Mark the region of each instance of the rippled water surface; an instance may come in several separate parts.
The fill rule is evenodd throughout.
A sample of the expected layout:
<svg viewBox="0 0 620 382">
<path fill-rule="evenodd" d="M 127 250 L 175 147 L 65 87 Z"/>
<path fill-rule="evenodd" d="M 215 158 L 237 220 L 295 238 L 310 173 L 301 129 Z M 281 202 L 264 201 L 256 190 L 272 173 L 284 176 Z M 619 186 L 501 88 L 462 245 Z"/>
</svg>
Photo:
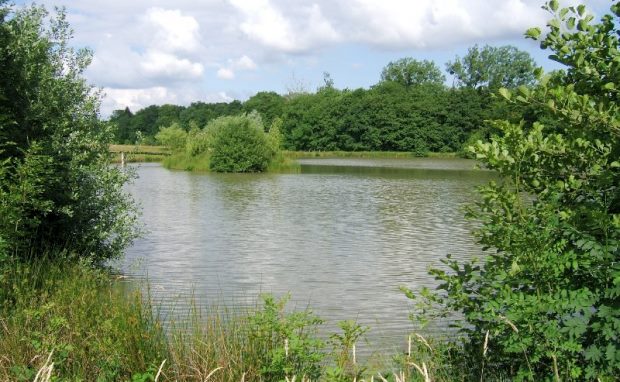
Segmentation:
<svg viewBox="0 0 620 382">
<path fill-rule="evenodd" d="M 474 187 L 490 179 L 489 172 L 473 170 L 474 162 L 465 160 L 414 159 L 406 160 L 313 159 L 302 161 L 302 174 L 201 174 L 166 170 L 155 163 L 136 166 L 138 178 L 129 190 L 143 207 L 143 221 L 149 232 L 129 249 L 123 265 L 124 271 L 136 277 L 148 275 L 153 296 L 165 309 L 182 304 L 192 292 L 201 303 L 252 304 L 260 292 L 291 293 L 293 305 L 309 306 L 332 327 L 341 319 L 355 319 L 372 328 L 369 337 L 374 349 L 403 344 L 411 325 L 408 320 L 409 302 L 397 288 L 402 285 L 413 287 L 435 284 L 426 272 L 430 266 L 440 266 L 440 261 L 447 253 L 464 259 L 479 252 L 470 235 L 472 224 L 463 219 L 462 207 L 475 199 Z"/>
</svg>

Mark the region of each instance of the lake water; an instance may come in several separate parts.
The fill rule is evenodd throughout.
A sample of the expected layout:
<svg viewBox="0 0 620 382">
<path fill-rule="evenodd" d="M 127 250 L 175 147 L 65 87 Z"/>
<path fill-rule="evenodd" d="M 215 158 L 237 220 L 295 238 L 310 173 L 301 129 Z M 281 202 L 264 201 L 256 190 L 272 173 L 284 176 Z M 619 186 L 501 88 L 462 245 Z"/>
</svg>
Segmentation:
<svg viewBox="0 0 620 382">
<path fill-rule="evenodd" d="M 413 288 L 436 285 L 426 272 L 431 267 L 441 266 L 440 260 L 450 253 L 456 258 L 467 258 L 480 253 L 470 233 L 474 225 L 463 218 L 462 207 L 476 198 L 475 186 L 487 182 L 492 175 L 488 172 L 474 169 L 474 161 L 453 159 L 369 160 L 355 159 L 303 159 L 301 174 L 203 174 L 167 170 L 156 164 L 136 165 L 137 179 L 128 189 L 143 207 L 143 220 L 148 233 L 127 250 L 122 266 L 124 272 L 138 278 L 148 276 L 153 298 L 166 310 L 175 304 L 177 308 L 193 294 L 201 304 L 253 305 L 260 293 L 271 292 L 278 296 L 291 293 L 293 306 L 311 308 L 333 329 L 338 320 L 353 319 L 371 327 L 368 346 L 375 349 L 398 348 L 404 346 L 408 334 L 413 327 L 408 318 L 411 302 L 398 290 L 401 285 Z"/>
</svg>

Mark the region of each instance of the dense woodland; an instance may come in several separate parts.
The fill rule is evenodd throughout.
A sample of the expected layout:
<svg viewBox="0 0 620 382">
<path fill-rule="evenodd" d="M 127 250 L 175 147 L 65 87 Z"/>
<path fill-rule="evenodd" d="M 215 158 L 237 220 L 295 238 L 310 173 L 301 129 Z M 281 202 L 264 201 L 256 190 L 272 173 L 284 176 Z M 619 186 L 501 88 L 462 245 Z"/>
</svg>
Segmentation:
<svg viewBox="0 0 620 382">
<path fill-rule="evenodd" d="M 314 92 L 292 92 L 283 96 L 273 92 L 260 92 L 244 102 L 210 103 L 196 102 L 187 107 L 174 105 L 150 106 L 133 113 L 128 109 L 114 111 L 110 119 L 115 127 L 117 143 L 156 143 L 155 136 L 160 129 L 176 123 L 187 131 L 197 128 L 204 128 L 208 122 L 218 117 L 249 113 L 256 110 L 261 116 L 267 129 L 275 118 L 282 118 L 282 132 L 284 149 L 307 151 L 339 150 L 350 151 L 406 151 L 423 155 L 428 152 L 459 152 L 468 140 L 488 135 L 483 121 L 504 118 L 512 114 L 521 118 L 525 110 L 519 109 L 492 95 L 500 87 L 513 88 L 532 85 L 534 81 L 533 71 L 535 64 L 529 54 L 512 47 L 473 46 L 463 58 L 456 57 L 454 61 L 446 63 L 446 71 L 455 78 L 451 86 L 445 86 L 446 78 L 435 62 L 404 58 L 390 63 L 382 70 L 380 82 L 368 89 L 336 89 L 329 73 L 324 74 L 324 84 Z"/>
</svg>

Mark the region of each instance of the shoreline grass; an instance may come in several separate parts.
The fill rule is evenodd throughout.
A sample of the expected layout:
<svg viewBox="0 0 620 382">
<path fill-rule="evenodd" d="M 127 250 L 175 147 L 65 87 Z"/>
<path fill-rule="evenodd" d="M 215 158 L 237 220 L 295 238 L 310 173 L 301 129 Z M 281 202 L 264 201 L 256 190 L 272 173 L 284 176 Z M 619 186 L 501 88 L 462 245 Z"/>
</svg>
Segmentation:
<svg viewBox="0 0 620 382">
<path fill-rule="evenodd" d="M 127 154 L 156 154 L 165 155 L 169 154 L 169 150 L 165 146 L 143 145 L 129 145 L 117 144 L 113 144 L 109 146 L 109 151 L 112 153 L 119 153 L 124 152 Z"/>
<path fill-rule="evenodd" d="M 210 165 L 209 155 L 205 153 L 193 156 L 183 152 L 181 153 L 175 153 L 169 156 L 164 157 L 161 164 L 166 168 L 172 170 L 178 170 L 198 172 L 211 172 Z M 299 173 L 301 168 L 300 164 L 296 162 L 296 161 L 281 154 L 277 154 L 270 162 L 265 172 L 268 173 Z"/>
<path fill-rule="evenodd" d="M 458 157 L 457 153 L 436 153 L 430 152 L 421 156 L 414 153 L 408 152 L 376 151 L 283 151 L 284 156 L 290 159 L 330 158 L 331 159 L 338 158 L 381 159 L 401 159 L 424 158 L 456 158 Z"/>
<path fill-rule="evenodd" d="M 2 269 L 0 281 L 0 381 L 76 381 L 81 380 L 104 381 L 241 381 L 245 382 L 321 380 L 336 382 L 404 378 L 408 381 L 422 381 L 424 377 L 411 363 L 416 362 L 439 382 L 447 373 L 441 362 L 442 352 L 430 353 L 424 346 L 410 345 L 408 354 L 392 357 L 395 362 L 377 367 L 370 362 L 358 363 L 355 354 L 355 344 L 363 333 L 362 328 L 351 321 L 341 326 L 342 333 L 336 333 L 326 340 L 316 334 L 322 321 L 310 311 L 291 311 L 285 308 L 287 299 L 276 299 L 268 295 L 255 308 L 228 310 L 224 307 L 199 308 L 194 302 L 185 313 L 185 319 L 164 323 L 153 305 L 149 295 L 139 292 L 144 285 L 131 284 L 107 270 L 68 260 L 63 263 L 42 261 L 31 264 L 13 263 Z"/>
<path fill-rule="evenodd" d="M 284 151 L 270 163 L 267 172 L 299 172 L 299 164 L 295 163 L 295 159 L 327 158 L 390 159 L 435 158 L 440 159 L 460 158 L 459 154 L 455 152 L 428 152 L 423 155 L 410 152 L 382 151 Z M 209 171 L 208 157 L 199 155 L 194 157 L 184 153 L 171 153 L 165 146 L 135 145 L 124 145 L 116 144 L 110 146 L 110 153 L 114 154 L 112 158 L 112 163 L 121 163 L 120 153 L 124 151 L 126 162 L 162 162 L 166 168 L 178 170 L 195 171 Z"/>
</svg>

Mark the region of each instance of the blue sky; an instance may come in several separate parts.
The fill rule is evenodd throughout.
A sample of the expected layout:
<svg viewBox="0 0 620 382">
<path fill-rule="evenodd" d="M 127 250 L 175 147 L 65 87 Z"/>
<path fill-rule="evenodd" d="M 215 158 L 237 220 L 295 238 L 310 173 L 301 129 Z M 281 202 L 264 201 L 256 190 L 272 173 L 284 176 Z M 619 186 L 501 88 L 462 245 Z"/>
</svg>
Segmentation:
<svg viewBox="0 0 620 382">
<path fill-rule="evenodd" d="M 106 95 L 102 104 L 102 115 L 107 116 L 113 110 L 128 106 L 134 111 L 149 105 L 169 103 L 186 105 L 194 101 L 215 102 L 246 99 L 259 91 L 275 91 L 282 94 L 302 88 L 311 92 L 321 85 L 324 72 L 329 72 L 337 88 L 369 87 L 378 82 L 382 68 L 391 61 L 404 57 L 434 60 L 442 70 L 446 62 L 464 54 L 472 44 L 512 45 L 529 52 L 539 64 L 548 70 L 558 68 L 534 42 L 523 39 L 523 31 L 532 26 L 544 26 L 548 16 L 540 7 L 543 3 L 538 0 L 259 0 L 109 0 L 104 3 L 93 0 L 42 0 L 47 7 L 65 6 L 75 34 L 74 45 L 91 47 L 95 53 L 93 63 L 85 74 L 91 83 L 103 89 Z M 590 0 L 583 2 L 598 16 L 607 10 L 612 1 Z M 573 5 L 578 1 L 566 0 L 561 5 Z"/>
</svg>

